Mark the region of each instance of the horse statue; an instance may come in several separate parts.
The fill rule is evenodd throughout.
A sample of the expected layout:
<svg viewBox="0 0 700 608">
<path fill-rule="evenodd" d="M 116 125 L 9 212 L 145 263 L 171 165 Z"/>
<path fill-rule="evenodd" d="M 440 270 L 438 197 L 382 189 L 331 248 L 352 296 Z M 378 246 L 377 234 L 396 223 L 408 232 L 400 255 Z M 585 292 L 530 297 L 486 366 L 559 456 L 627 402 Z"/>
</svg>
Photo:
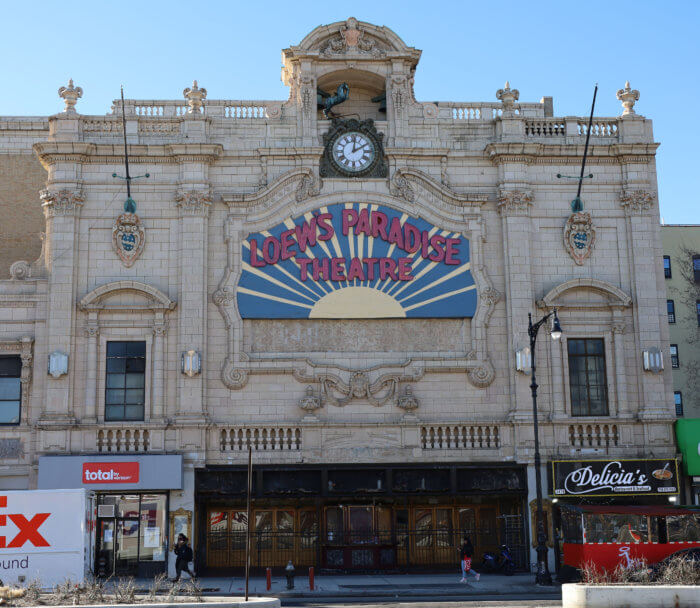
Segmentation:
<svg viewBox="0 0 700 608">
<path fill-rule="evenodd" d="M 322 109 L 325 118 L 336 117 L 336 115 L 330 110 L 335 106 L 347 100 L 349 96 L 349 87 L 347 83 L 342 83 L 337 87 L 336 94 L 332 95 L 317 87 L 317 108 Z"/>
</svg>

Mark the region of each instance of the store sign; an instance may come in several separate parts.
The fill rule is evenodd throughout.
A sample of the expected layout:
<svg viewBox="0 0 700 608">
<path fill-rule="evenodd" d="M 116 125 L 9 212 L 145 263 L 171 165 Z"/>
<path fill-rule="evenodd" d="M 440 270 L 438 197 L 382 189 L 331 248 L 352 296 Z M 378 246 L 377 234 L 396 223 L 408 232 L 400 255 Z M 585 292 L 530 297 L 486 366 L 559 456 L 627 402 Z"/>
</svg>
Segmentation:
<svg viewBox="0 0 700 608">
<path fill-rule="evenodd" d="M 83 464 L 83 484 L 108 483 L 137 483 L 139 480 L 139 462 L 93 462 Z"/>
<path fill-rule="evenodd" d="M 237 290 L 238 309 L 242 318 L 406 318 L 473 317 L 477 303 L 476 287 L 470 271 L 469 241 L 459 233 L 441 229 L 423 220 L 385 206 L 360 203 L 330 205 L 285 221 L 267 230 L 249 235 L 242 244 L 242 268 Z"/>
<path fill-rule="evenodd" d="M 676 459 L 633 459 L 631 460 L 599 460 L 553 461 L 554 496 L 610 496 L 633 495 L 668 495 L 678 493 L 678 467 Z"/>
<path fill-rule="evenodd" d="M 183 463 L 182 455 L 143 455 L 119 456 L 113 454 L 105 457 L 95 456 L 40 456 L 39 461 L 38 488 L 43 489 L 76 488 L 86 488 L 92 490 L 149 490 L 182 489 Z"/>
</svg>

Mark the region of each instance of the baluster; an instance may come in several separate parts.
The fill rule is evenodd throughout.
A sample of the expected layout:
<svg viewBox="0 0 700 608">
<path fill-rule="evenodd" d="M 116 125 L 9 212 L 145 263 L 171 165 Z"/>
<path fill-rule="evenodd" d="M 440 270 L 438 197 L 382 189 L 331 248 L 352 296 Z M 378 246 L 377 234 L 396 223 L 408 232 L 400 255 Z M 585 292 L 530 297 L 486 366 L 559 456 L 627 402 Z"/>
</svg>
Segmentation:
<svg viewBox="0 0 700 608">
<path fill-rule="evenodd" d="M 98 452 L 102 452 L 103 450 L 104 436 L 104 431 L 100 430 L 98 433 L 97 440 L 97 444 Z"/>
<path fill-rule="evenodd" d="M 287 449 L 290 450 L 292 449 L 292 433 L 291 429 L 287 429 Z"/>
<path fill-rule="evenodd" d="M 453 447 L 458 449 L 460 446 L 460 430 L 458 426 L 453 427 Z"/>
<path fill-rule="evenodd" d="M 301 448 L 301 430 L 297 428 L 295 431 L 295 449 L 298 450 Z"/>
<path fill-rule="evenodd" d="M 140 452 L 140 444 L 141 434 L 139 430 L 135 430 L 134 433 L 134 450 L 138 452 L 139 450 Z"/>
<path fill-rule="evenodd" d="M 262 441 L 262 449 L 267 451 L 268 447 L 268 433 L 267 429 L 263 429 L 262 432 L 261 443 Z"/>
<path fill-rule="evenodd" d="M 150 442 L 150 435 L 148 430 L 144 430 L 143 433 L 143 439 L 142 443 L 144 452 L 148 451 Z"/>
<path fill-rule="evenodd" d="M 589 447 L 593 447 L 593 433 L 592 426 L 587 424 L 586 428 L 586 432 L 588 444 Z"/>
<path fill-rule="evenodd" d="M 437 440 L 438 446 L 439 448 L 443 448 L 443 431 L 442 427 L 438 427 L 437 434 Z"/>
<path fill-rule="evenodd" d="M 221 451 L 225 451 L 227 446 L 226 435 L 226 430 L 221 430 L 220 433 L 220 449 Z"/>
<path fill-rule="evenodd" d="M 114 450 L 118 452 L 121 451 L 122 443 L 122 432 L 121 430 L 117 430 L 116 435 L 116 450 Z"/>
<path fill-rule="evenodd" d="M 498 427 L 494 427 L 494 447 L 499 448 L 500 446 L 500 434 L 499 429 Z"/>
<path fill-rule="evenodd" d="M 107 451 L 111 452 L 112 451 L 113 437 L 113 431 L 109 430 L 107 434 Z"/>
<path fill-rule="evenodd" d="M 485 427 L 485 437 L 486 447 L 491 447 L 491 443 L 490 428 L 489 426 Z"/>
</svg>

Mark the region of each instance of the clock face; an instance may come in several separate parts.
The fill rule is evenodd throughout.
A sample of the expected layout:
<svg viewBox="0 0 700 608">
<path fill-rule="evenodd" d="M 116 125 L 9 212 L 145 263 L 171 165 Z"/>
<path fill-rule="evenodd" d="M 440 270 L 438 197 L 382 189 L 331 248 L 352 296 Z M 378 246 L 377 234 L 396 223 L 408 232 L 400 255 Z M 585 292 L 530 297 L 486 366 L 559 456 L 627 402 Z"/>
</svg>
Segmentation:
<svg viewBox="0 0 700 608">
<path fill-rule="evenodd" d="M 358 173 L 367 169 L 373 164 L 376 154 L 375 146 L 372 140 L 364 134 L 355 131 L 351 131 L 339 135 L 334 141 L 332 145 L 331 156 L 336 165 L 345 172 Z"/>
</svg>

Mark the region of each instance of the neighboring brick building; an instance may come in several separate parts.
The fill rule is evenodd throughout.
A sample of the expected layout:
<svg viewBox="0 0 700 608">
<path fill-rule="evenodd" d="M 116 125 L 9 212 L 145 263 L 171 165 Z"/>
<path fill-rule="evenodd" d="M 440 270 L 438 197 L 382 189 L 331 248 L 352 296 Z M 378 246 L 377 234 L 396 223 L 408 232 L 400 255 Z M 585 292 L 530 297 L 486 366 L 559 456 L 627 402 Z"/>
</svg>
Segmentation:
<svg viewBox="0 0 700 608">
<path fill-rule="evenodd" d="M 564 335 L 554 342 L 544 327 L 538 343 L 539 412 L 543 462 L 565 458 L 672 458 L 674 454 L 671 368 L 644 370 L 644 360 L 669 344 L 652 123 L 632 110 L 638 92 L 622 89 L 623 116 L 593 120 L 583 211 L 571 212 L 576 183 L 556 177 L 579 172 L 588 119 L 553 116 L 552 99 L 520 104 L 518 91 L 505 85 L 494 102 L 418 102 L 412 87 L 420 54 L 390 29 L 350 20 L 314 29 L 300 44 L 284 50 L 282 76 L 291 93 L 287 101 L 210 100 L 196 84 L 185 90 L 185 100 L 126 101 L 126 130 L 133 175 L 132 199 L 126 202 L 123 160 L 121 101 L 105 116 L 80 115 L 74 106 L 82 90 L 61 87 L 67 110 L 48 119 L 0 118 L 0 156 L 34 153 L 48 173 L 43 185 L 35 168 L 10 180 L 9 189 L 27 214 L 12 236 L 21 238 L 10 280 L 0 281 L 0 337 L 5 366 L 0 488 L 87 486 L 101 491 L 99 567 L 146 574 L 164 567 L 166 530 L 193 530 L 199 569 L 240 567 L 248 445 L 254 446 L 256 553 L 259 565 L 318 564 L 326 568 L 449 567 L 456 555 L 453 545 L 459 532 L 473 533 L 479 552 L 502 539 L 514 544 L 520 564 L 527 563 L 528 505 L 534 495 L 534 442 L 529 374 L 516 370 L 516 353 L 526 354 L 528 312 L 539 318 L 557 306 Z M 35 232 L 45 230 L 45 255 L 36 263 Z M 45 229 L 30 219 L 42 207 Z M 327 120 L 318 103 L 341 117 Z"/>
<path fill-rule="evenodd" d="M 700 225 L 661 225 L 661 232 L 664 256 L 663 262 L 666 287 L 670 345 L 668 364 L 672 369 L 674 396 L 676 407 L 676 415 L 691 418 L 700 418 Z"/>
</svg>

